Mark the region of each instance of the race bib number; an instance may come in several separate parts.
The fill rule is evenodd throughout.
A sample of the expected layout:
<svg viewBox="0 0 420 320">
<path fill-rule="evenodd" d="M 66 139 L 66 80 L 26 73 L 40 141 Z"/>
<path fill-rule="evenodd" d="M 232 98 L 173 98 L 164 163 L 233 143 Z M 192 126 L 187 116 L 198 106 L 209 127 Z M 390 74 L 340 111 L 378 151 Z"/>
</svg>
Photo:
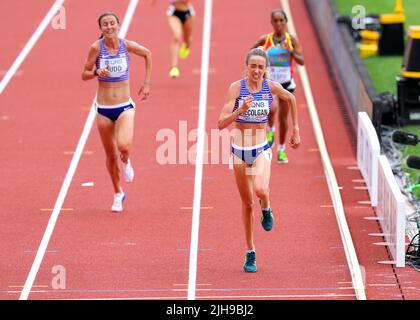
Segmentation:
<svg viewBox="0 0 420 320">
<path fill-rule="evenodd" d="M 269 72 L 270 80 L 280 83 L 283 83 L 290 82 L 292 77 L 291 76 L 291 68 L 289 67 L 269 67 Z"/>
<path fill-rule="evenodd" d="M 109 77 L 114 78 L 120 77 L 124 75 L 128 68 L 127 61 L 125 58 L 115 58 L 113 59 L 101 59 L 100 62 L 100 68 L 106 68 L 108 65 L 108 69 L 110 73 Z"/>
<path fill-rule="evenodd" d="M 261 100 L 257 101 L 252 101 L 250 107 L 247 111 L 247 112 L 239 116 L 238 119 L 248 122 L 261 122 L 262 120 L 267 118 L 269 113 L 269 102 L 266 100 Z M 245 100 L 239 100 L 239 108 L 243 105 L 244 101 Z"/>
</svg>

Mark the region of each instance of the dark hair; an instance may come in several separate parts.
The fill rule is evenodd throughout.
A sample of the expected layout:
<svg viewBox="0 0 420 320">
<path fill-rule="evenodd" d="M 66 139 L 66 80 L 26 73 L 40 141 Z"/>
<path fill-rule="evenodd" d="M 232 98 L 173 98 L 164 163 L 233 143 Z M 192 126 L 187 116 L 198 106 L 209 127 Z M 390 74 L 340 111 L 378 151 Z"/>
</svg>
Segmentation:
<svg viewBox="0 0 420 320">
<path fill-rule="evenodd" d="M 111 12 L 105 12 L 101 14 L 98 19 L 98 24 L 100 28 L 101 26 L 101 21 L 104 17 L 108 16 L 112 16 L 115 17 L 116 20 L 119 25 L 119 19 L 117 15 L 115 13 Z M 103 34 L 102 33 L 99 39 L 102 39 L 103 38 Z"/>
<path fill-rule="evenodd" d="M 259 56 L 263 57 L 266 61 L 266 65 L 268 66 L 268 57 L 265 51 L 261 45 L 260 47 L 251 49 L 247 54 L 246 57 L 246 65 L 248 65 L 248 63 L 251 57 L 254 56 Z"/>
<path fill-rule="evenodd" d="M 248 65 L 249 61 L 252 56 L 260 56 L 264 58 L 266 62 L 266 66 L 268 66 L 269 62 L 266 52 L 262 46 L 259 46 L 259 47 L 251 49 L 247 54 L 246 57 L 246 65 Z M 268 78 L 269 74 L 267 69 L 264 74 L 264 78 Z"/>
<path fill-rule="evenodd" d="M 271 16 L 271 20 L 273 20 L 275 15 L 280 13 L 281 14 L 284 16 L 286 22 L 288 22 L 288 18 L 286 12 L 282 9 L 276 9 L 272 11 Z"/>
<path fill-rule="evenodd" d="M 117 15 L 115 13 L 111 12 L 105 12 L 103 13 L 99 16 L 98 23 L 99 27 L 101 27 L 101 22 L 102 18 L 104 18 L 106 16 L 111 16 L 115 17 L 116 20 L 119 25 L 119 19 Z"/>
</svg>

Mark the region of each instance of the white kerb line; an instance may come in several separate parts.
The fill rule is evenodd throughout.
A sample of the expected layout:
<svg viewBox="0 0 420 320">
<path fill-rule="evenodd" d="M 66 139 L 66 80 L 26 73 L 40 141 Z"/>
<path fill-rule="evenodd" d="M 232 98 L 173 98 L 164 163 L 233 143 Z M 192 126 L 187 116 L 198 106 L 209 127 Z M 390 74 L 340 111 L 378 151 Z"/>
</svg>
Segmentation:
<svg viewBox="0 0 420 320">
<path fill-rule="evenodd" d="M 52 212 L 35 258 L 21 293 L 19 300 L 26 300 L 28 297 L 38 272 L 44 256 L 57 221 L 64 201 L 71 183 L 82 153 L 90 133 L 96 114 L 96 113 L 93 103 L 92 105 L 82 133 L 79 140 L 68 170 L 65 179 L 61 188 Z M 133 17 L 138 1 L 139 0 L 131 0 L 127 10 L 119 33 L 119 37 L 124 38 Z"/>
<path fill-rule="evenodd" d="M 327 180 L 330 193 L 334 206 L 336 217 L 345 251 L 347 262 L 349 266 L 353 286 L 358 300 L 366 300 L 363 278 L 361 270 L 346 219 L 341 197 L 333 167 L 330 160 L 321 126 L 311 88 L 307 72 L 305 66 L 299 66 L 298 69 L 305 95 L 315 135 L 320 152 L 325 173 L 328 178 Z M 288 0 L 280 0 L 282 7 L 288 16 L 289 21 L 288 26 L 291 33 L 297 34 L 293 20 Z"/>
<path fill-rule="evenodd" d="M 47 14 L 42 21 L 31 37 L 28 41 L 3 78 L 0 83 L 0 95 L 2 93 L 23 62 L 47 27 L 54 16 L 63 4 L 65 0 L 57 0 L 50 9 Z"/>
<path fill-rule="evenodd" d="M 211 25 L 212 13 L 212 0 L 205 0 L 203 31 L 200 86 L 199 109 L 197 143 L 197 148 L 195 168 L 194 194 L 192 220 L 189 265 L 188 296 L 188 300 L 195 300 L 198 250 L 200 212 L 203 164 L 205 141 L 206 108 L 207 98 L 208 77 L 210 54 Z"/>
</svg>

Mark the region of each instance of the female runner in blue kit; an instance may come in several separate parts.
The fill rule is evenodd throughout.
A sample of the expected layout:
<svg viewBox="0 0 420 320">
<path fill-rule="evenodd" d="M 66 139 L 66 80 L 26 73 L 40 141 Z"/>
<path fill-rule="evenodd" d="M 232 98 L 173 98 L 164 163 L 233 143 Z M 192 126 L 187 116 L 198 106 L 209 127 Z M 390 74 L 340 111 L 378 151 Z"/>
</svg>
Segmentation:
<svg viewBox="0 0 420 320">
<path fill-rule="evenodd" d="M 294 129 L 290 139 L 291 148 L 297 148 L 300 143 L 296 101 L 294 96 L 282 87 L 279 83 L 266 79 L 268 60 L 267 53 L 261 48 L 254 48 L 246 56 L 247 71 L 245 78 L 231 84 L 228 91 L 226 102 L 221 112 L 218 122 L 219 130 L 223 129 L 234 123 L 234 130 L 231 147 L 234 160 L 233 168 L 237 186 L 242 202 L 242 217 L 244 225 L 247 249 L 244 267 L 244 272 L 257 272 L 256 255 L 253 237 L 254 213 L 253 214 L 254 192 L 259 199 L 262 211 L 261 223 L 265 231 L 269 231 L 273 228 L 274 218 L 270 205 L 269 194 L 270 168 L 272 154 L 266 135 L 266 129 L 271 103 L 275 97 L 287 104 L 291 111 L 293 125 Z"/>
<path fill-rule="evenodd" d="M 98 89 L 95 104 L 97 112 L 97 125 L 106 155 L 106 166 L 111 178 L 114 190 L 114 199 L 111 210 L 115 212 L 123 212 L 123 202 L 127 196 L 120 185 L 120 176 L 119 159 L 121 160 L 122 172 L 126 182 L 132 182 L 134 178 L 134 171 L 129 157 L 134 135 L 134 126 L 135 104 L 130 96 L 129 76 L 130 52 L 145 59 L 145 74 L 143 84 L 138 93 L 141 100 L 147 99 L 150 91 L 149 87 L 150 83 L 152 63 L 151 52 L 146 48 L 133 41 L 118 38 L 119 26 L 119 19 L 113 12 L 106 12 L 99 17 L 98 23 L 102 34 L 100 38 L 93 43 L 89 50 L 88 57 L 82 73 L 82 79 L 87 81 L 98 77 Z"/>
</svg>

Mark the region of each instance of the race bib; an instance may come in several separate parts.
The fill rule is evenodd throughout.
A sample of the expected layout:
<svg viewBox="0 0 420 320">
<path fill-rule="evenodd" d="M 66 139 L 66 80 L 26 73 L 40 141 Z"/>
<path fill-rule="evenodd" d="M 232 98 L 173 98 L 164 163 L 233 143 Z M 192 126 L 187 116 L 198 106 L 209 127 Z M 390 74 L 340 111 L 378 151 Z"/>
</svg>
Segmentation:
<svg viewBox="0 0 420 320">
<path fill-rule="evenodd" d="M 250 107 L 247 111 L 247 112 L 239 116 L 238 119 L 248 122 L 261 122 L 267 118 L 269 113 L 269 102 L 266 100 L 259 100 L 257 101 L 252 101 Z M 238 101 L 239 105 L 238 109 L 239 108 L 243 105 L 244 101 L 242 99 Z"/>
<path fill-rule="evenodd" d="M 268 68 L 269 72 L 270 80 L 280 83 L 283 83 L 290 82 L 292 77 L 291 76 L 291 68 L 289 67 L 270 67 Z"/>
<path fill-rule="evenodd" d="M 100 68 L 106 68 L 108 65 L 108 69 L 110 73 L 109 77 L 114 78 L 120 77 L 124 75 L 126 72 L 128 67 L 126 58 L 115 58 L 111 59 L 100 59 Z"/>
</svg>

